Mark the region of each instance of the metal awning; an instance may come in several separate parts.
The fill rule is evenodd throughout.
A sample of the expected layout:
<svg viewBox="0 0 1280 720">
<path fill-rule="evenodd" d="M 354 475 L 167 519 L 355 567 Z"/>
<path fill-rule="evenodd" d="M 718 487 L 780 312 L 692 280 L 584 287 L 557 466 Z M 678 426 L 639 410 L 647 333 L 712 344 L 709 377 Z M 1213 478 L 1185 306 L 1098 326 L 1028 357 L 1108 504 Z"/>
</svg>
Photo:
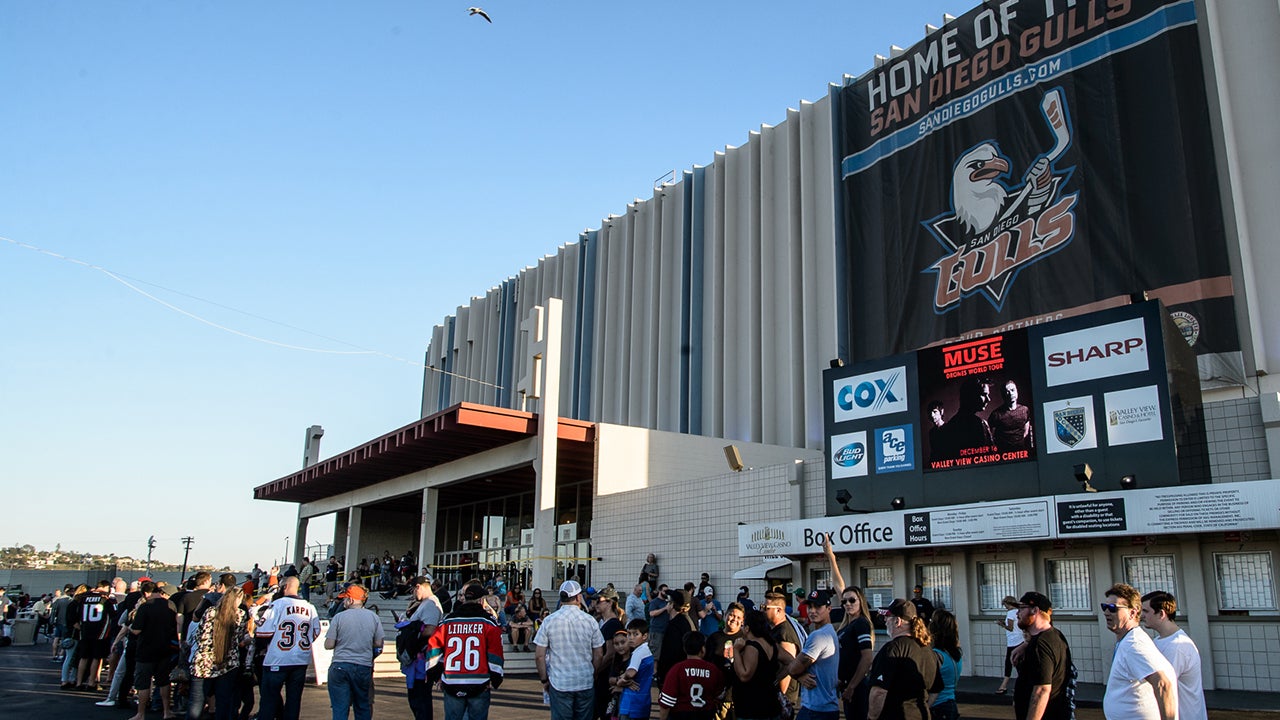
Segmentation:
<svg viewBox="0 0 1280 720">
<path fill-rule="evenodd" d="M 766 558 L 756 565 L 735 572 L 733 576 L 734 580 L 747 579 L 766 579 L 770 571 L 786 566 L 790 566 L 793 561 L 786 557 L 777 556 Z"/>
<path fill-rule="evenodd" d="M 538 416 L 528 412 L 469 403 L 460 403 L 300 471 L 254 488 L 254 499 L 303 503 L 318 500 L 446 463 L 535 436 L 538 424 Z M 593 423 L 560 417 L 557 430 L 558 446 L 557 472 L 564 476 L 591 477 L 594 467 L 595 427 Z M 526 466 L 511 471 L 532 478 L 532 469 Z"/>
</svg>

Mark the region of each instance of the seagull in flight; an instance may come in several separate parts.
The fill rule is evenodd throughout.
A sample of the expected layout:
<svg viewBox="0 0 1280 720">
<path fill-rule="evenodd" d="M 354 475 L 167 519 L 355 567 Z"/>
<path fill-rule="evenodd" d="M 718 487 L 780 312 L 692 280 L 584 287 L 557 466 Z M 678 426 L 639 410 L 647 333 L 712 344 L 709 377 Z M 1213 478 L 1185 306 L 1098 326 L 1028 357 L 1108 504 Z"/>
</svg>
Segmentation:
<svg viewBox="0 0 1280 720">
<path fill-rule="evenodd" d="M 490 17 L 482 8 L 478 7 L 468 7 L 469 15 L 473 16 L 477 15 L 481 17 L 491 24 L 493 23 Z"/>
</svg>

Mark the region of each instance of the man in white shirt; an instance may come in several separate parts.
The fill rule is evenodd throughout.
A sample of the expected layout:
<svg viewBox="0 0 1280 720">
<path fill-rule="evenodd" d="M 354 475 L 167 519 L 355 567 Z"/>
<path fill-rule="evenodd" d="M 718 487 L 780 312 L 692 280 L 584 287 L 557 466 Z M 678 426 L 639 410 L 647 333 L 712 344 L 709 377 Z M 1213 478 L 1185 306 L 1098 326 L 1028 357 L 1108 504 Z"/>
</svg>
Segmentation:
<svg viewBox="0 0 1280 720">
<path fill-rule="evenodd" d="M 1159 636 L 1153 639 L 1156 646 L 1173 667 L 1177 675 L 1179 720 L 1207 720 L 1207 711 L 1203 691 L 1200 653 L 1192 640 L 1174 621 L 1177 608 L 1176 598 L 1172 594 L 1162 591 L 1155 591 L 1142 596 L 1141 622 L 1144 626 L 1155 631 Z"/>
<path fill-rule="evenodd" d="M 1178 716 L 1178 698 L 1175 671 L 1146 633 L 1139 628 L 1141 599 L 1135 588 L 1126 584 L 1117 584 L 1106 590 L 1106 602 L 1101 604 L 1107 628 L 1115 634 L 1117 640 L 1103 702 L 1104 715 L 1110 720 L 1175 720 Z"/>
<path fill-rule="evenodd" d="M 271 603 L 265 612 L 263 621 L 256 631 L 256 636 L 271 639 L 264 660 L 260 694 L 259 718 L 275 718 L 281 703 L 281 689 L 284 691 L 282 720 L 298 720 L 301 707 L 301 698 L 308 666 L 311 660 L 311 646 L 320 633 L 319 616 L 312 604 L 298 597 L 299 581 L 298 577 L 287 577 L 281 587 L 282 595 Z"/>
</svg>

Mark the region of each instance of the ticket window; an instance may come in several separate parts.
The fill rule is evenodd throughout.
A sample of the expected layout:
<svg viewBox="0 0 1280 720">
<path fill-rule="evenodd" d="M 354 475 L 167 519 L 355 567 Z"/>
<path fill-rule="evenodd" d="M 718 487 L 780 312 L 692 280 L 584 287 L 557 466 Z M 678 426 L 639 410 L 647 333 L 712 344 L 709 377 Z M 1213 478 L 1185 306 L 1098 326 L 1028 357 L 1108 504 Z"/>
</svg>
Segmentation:
<svg viewBox="0 0 1280 720">
<path fill-rule="evenodd" d="M 862 571 L 862 585 L 868 606 L 871 611 L 873 623 L 877 628 L 884 629 L 884 619 L 874 609 L 889 606 L 895 598 L 893 567 L 864 567 Z"/>
</svg>

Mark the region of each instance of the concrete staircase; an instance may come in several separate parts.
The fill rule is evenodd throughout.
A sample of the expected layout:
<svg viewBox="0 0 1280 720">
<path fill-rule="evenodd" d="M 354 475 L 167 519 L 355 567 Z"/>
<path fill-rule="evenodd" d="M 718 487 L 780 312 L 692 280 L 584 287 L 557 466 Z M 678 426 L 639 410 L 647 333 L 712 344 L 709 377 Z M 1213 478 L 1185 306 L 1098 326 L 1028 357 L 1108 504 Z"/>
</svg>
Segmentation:
<svg viewBox="0 0 1280 720">
<path fill-rule="evenodd" d="M 375 659 L 373 674 L 375 678 L 403 678 L 400 667 L 395 657 L 394 644 L 398 631 L 395 627 L 397 615 L 402 618 L 410 603 L 408 598 L 386 600 L 373 593 L 370 598 L 370 604 L 378 606 L 378 614 L 382 622 L 386 642 L 383 653 Z M 536 674 L 536 665 L 533 652 L 516 652 L 504 636 L 504 674 L 509 675 Z"/>
</svg>

